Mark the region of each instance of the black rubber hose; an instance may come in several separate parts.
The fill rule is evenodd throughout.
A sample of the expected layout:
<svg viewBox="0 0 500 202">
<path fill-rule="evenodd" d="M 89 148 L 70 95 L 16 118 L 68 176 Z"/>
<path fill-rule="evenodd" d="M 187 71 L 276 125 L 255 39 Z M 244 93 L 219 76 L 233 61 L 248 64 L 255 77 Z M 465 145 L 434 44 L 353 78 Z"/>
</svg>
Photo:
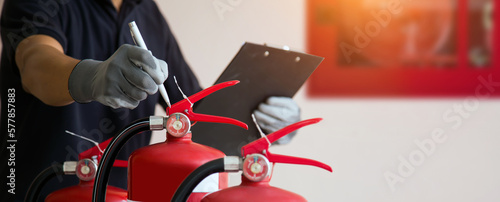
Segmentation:
<svg viewBox="0 0 500 202">
<path fill-rule="evenodd" d="M 62 175 L 64 174 L 63 167 L 60 163 L 57 163 L 53 164 L 49 167 L 45 169 L 40 173 L 39 173 L 31 184 L 28 190 L 25 198 L 25 202 L 34 202 L 38 200 L 40 192 L 43 187 L 49 180 L 58 175 Z"/>
<path fill-rule="evenodd" d="M 199 167 L 190 174 L 182 183 L 176 191 L 171 201 L 174 202 L 185 202 L 188 198 L 196 186 L 204 179 L 210 175 L 214 173 L 220 172 L 224 172 L 224 158 L 219 158 L 206 163 Z"/>
<path fill-rule="evenodd" d="M 99 164 L 94 184 L 93 191 L 92 202 L 104 202 L 106 197 L 106 190 L 108 182 L 108 178 L 115 159 L 118 153 L 125 143 L 133 136 L 142 132 L 150 130 L 150 125 L 149 118 L 144 118 L 135 121 L 127 126 L 111 140 L 104 153 Z"/>
</svg>

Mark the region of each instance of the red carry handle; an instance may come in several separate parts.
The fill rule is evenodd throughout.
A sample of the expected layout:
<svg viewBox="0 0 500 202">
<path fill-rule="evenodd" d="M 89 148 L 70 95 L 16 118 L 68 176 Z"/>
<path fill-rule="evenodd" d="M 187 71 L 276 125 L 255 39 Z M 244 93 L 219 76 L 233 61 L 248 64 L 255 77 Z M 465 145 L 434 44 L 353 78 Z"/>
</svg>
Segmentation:
<svg viewBox="0 0 500 202">
<path fill-rule="evenodd" d="M 229 81 L 217 84 L 188 97 L 188 99 L 184 99 L 172 105 L 171 107 L 167 108 L 166 114 L 170 115 L 174 113 L 182 113 L 186 115 L 193 122 L 199 121 L 204 122 L 224 123 L 231 124 L 247 129 L 248 129 L 247 124 L 237 120 L 231 118 L 209 115 L 193 113 L 192 108 L 192 104 L 217 91 L 221 89 L 235 85 L 239 83 L 239 81 L 235 80 L 233 81 Z"/>
<path fill-rule="evenodd" d="M 79 160 L 87 158 L 91 159 L 93 156 L 97 156 L 97 160 L 100 162 L 102 156 L 102 152 L 98 149 L 101 148 L 102 149 L 106 149 L 108 145 L 113 138 L 111 138 L 99 144 L 99 148 L 95 146 L 87 150 L 82 152 L 79 155 Z M 128 161 L 122 160 L 115 160 L 114 164 L 112 165 L 115 167 L 127 167 L 128 165 Z"/>
<path fill-rule="evenodd" d="M 184 114 L 191 120 L 203 122 L 221 123 L 225 123 L 235 125 L 243 128 L 247 130 L 248 130 L 248 125 L 242 122 L 231 118 L 218 116 L 201 114 L 194 113 L 191 109 L 188 109 Z"/>
<path fill-rule="evenodd" d="M 264 137 L 258 139 L 242 147 L 241 154 L 245 157 L 250 154 L 258 153 L 263 155 L 267 157 L 270 162 L 275 163 L 281 163 L 294 164 L 315 166 L 332 172 L 332 168 L 326 164 L 318 161 L 304 158 L 274 154 L 273 154 L 268 151 L 270 144 L 274 142 L 280 138 L 287 135 L 292 132 L 305 126 L 313 124 L 320 122 L 323 118 L 315 118 L 301 121 L 290 125 L 279 130 Z"/>
<path fill-rule="evenodd" d="M 305 126 L 313 124 L 320 122 L 323 118 L 313 118 L 315 119 L 310 119 L 301 121 L 290 125 L 283 128 L 275 132 L 270 134 L 265 137 L 260 138 L 242 147 L 241 152 L 242 156 L 244 157 L 249 154 L 256 153 L 262 153 L 263 150 L 267 150 L 269 147 L 269 143 L 272 143 L 284 136 L 288 135 L 288 134 Z M 266 139 L 267 136 L 267 141 Z"/>
<path fill-rule="evenodd" d="M 289 164 L 308 165 L 318 167 L 327 170 L 331 172 L 333 172 L 332 168 L 326 164 L 315 160 L 305 158 L 289 156 L 282 155 L 276 154 L 272 154 L 268 151 L 266 151 L 268 160 L 272 163 L 284 163 Z"/>
</svg>

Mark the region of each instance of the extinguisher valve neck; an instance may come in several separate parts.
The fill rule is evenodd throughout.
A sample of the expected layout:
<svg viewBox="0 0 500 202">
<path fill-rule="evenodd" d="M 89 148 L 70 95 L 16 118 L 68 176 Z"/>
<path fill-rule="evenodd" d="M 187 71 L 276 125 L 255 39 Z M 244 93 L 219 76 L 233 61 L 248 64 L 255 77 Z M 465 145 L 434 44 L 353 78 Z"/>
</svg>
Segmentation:
<svg viewBox="0 0 500 202">
<path fill-rule="evenodd" d="M 75 175 L 76 173 L 77 162 L 75 161 L 65 161 L 63 164 L 63 171 L 65 175 Z"/>
<path fill-rule="evenodd" d="M 242 170 L 242 160 L 240 157 L 236 156 L 227 156 L 225 157 L 224 158 L 224 170 L 227 171 L 237 171 Z"/>
<path fill-rule="evenodd" d="M 165 128 L 166 122 L 166 118 L 162 116 L 150 116 L 149 120 L 150 124 L 150 130 L 163 130 Z"/>
</svg>

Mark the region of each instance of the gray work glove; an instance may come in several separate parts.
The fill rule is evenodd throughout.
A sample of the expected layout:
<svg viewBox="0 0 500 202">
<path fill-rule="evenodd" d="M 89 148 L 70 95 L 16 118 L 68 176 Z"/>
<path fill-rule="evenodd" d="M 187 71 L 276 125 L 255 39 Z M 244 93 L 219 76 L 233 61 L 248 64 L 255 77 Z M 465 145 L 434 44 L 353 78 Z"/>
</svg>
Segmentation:
<svg viewBox="0 0 500 202">
<path fill-rule="evenodd" d="M 298 105 L 294 102 L 292 98 L 284 97 L 270 97 L 265 102 L 261 103 L 258 107 L 254 112 L 256 120 L 259 125 L 266 134 L 270 134 L 287 126 L 300 121 L 300 109 Z M 295 135 L 297 131 L 295 131 L 275 141 L 275 144 L 288 144 Z"/>
<path fill-rule="evenodd" d="M 155 58 L 149 51 L 136 46 L 126 45 L 121 46 L 111 57 L 104 61 L 98 61 L 89 59 L 83 60 L 75 66 L 70 76 L 68 85 L 69 91 L 73 99 L 80 103 L 85 103 L 93 101 L 97 101 L 113 108 L 119 108 L 123 107 L 133 109 L 138 106 L 139 102 L 147 98 L 147 94 L 151 95 L 156 93 L 158 89 L 158 85 L 163 83 L 168 78 L 168 70 L 166 62 Z"/>
</svg>

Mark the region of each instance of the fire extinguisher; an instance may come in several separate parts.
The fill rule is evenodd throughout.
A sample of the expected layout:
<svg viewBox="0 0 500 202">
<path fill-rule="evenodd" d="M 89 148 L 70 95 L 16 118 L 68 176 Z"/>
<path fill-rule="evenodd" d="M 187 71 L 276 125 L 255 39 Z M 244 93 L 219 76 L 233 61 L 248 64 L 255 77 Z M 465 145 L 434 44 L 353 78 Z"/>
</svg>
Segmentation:
<svg viewBox="0 0 500 202">
<path fill-rule="evenodd" d="M 308 165 L 319 167 L 332 172 L 331 167 L 323 163 L 314 160 L 296 157 L 273 154 L 268 151 L 270 144 L 293 131 L 305 126 L 316 123 L 323 119 L 317 118 L 302 121 L 288 126 L 280 130 L 256 140 L 242 147 L 242 158 L 235 156 L 229 156 L 211 161 L 198 168 L 186 178 L 177 191 L 172 199 L 173 202 L 184 202 L 191 191 L 204 177 L 213 173 L 222 172 L 232 172 L 242 170 L 242 183 L 238 186 L 232 187 L 208 194 L 202 200 L 202 202 L 209 202 L 222 201 L 229 202 L 233 201 L 237 202 L 250 201 L 248 202 L 259 201 L 306 201 L 306 199 L 295 193 L 275 187 L 269 185 L 273 166 L 276 163 L 282 163 Z"/>
<path fill-rule="evenodd" d="M 134 125 L 129 126 L 125 131 L 117 135 L 111 142 L 103 155 L 102 162 L 98 168 L 96 180 L 94 184 L 94 191 L 93 202 L 104 202 L 106 190 L 103 186 L 107 184 L 110 168 L 109 164 L 113 161 L 121 147 L 126 141 L 139 132 L 147 130 L 161 130 L 165 128 L 167 132 L 167 138 L 165 142 L 147 146 L 134 151 L 129 158 L 128 173 L 128 199 L 134 201 L 166 201 L 170 200 L 178 187 L 190 173 L 203 164 L 212 160 L 224 157 L 224 153 L 213 148 L 192 142 L 190 128 L 193 122 L 200 121 L 233 124 L 248 129 L 245 123 L 229 118 L 193 113 L 192 108 L 193 104 L 212 93 L 223 88 L 235 85 L 240 81 L 228 81 L 208 88 L 182 100 L 167 108 L 167 117 L 151 117 L 141 125 L 137 122 L 140 126 Z M 199 201 L 205 194 L 227 187 L 228 181 L 227 172 L 216 175 L 208 176 L 205 181 L 210 187 L 204 187 L 200 192 L 191 194 L 190 201 Z"/>
<path fill-rule="evenodd" d="M 45 198 L 45 202 L 63 202 L 67 201 L 84 202 L 90 202 L 92 198 L 92 194 L 94 179 L 96 175 L 97 167 L 103 153 L 101 148 L 106 148 L 111 139 L 109 139 L 79 154 L 79 161 L 66 161 L 62 164 L 56 163 L 42 171 L 35 179 L 30 186 L 26 195 L 25 201 L 29 202 L 33 202 L 38 200 L 40 192 L 45 183 L 49 181 L 51 178 L 62 175 L 76 175 L 79 179 L 79 184 L 52 192 Z M 127 200 L 127 193 L 125 190 L 111 186 L 107 186 L 107 195 L 108 201 L 115 202 L 123 202 Z M 127 161 L 117 160 L 113 166 L 118 167 L 127 167 Z"/>
</svg>

